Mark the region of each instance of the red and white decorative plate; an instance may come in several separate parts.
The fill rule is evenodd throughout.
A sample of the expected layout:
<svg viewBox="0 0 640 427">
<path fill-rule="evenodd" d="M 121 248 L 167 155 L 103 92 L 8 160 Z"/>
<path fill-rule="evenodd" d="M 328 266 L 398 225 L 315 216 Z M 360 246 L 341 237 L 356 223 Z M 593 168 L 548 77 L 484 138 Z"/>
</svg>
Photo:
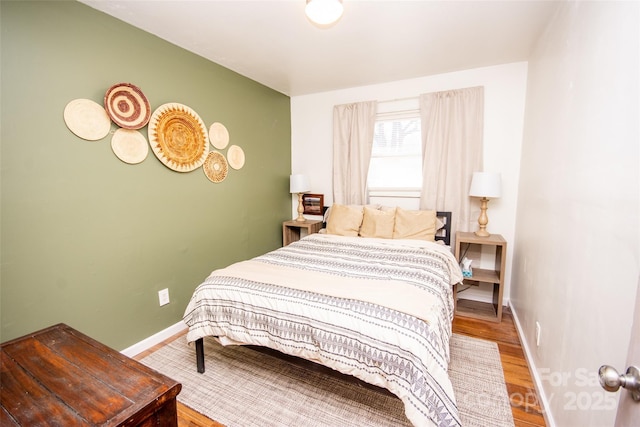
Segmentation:
<svg viewBox="0 0 640 427">
<path fill-rule="evenodd" d="M 139 129 L 146 125 L 149 121 L 151 112 L 149 101 L 138 87 L 129 83 L 117 83 L 107 90 L 104 99 L 104 106 L 111 120 L 119 126 L 125 129 Z"/>
</svg>

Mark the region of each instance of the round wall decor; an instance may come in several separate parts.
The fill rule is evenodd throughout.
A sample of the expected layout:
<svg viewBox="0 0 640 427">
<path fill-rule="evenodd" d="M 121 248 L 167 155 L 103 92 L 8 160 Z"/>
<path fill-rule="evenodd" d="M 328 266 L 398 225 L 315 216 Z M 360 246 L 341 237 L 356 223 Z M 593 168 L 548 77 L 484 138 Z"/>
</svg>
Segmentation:
<svg viewBox="0 0 640 427">
<path fill-rule="evenodd" d="M 114 153 L 121 161 L 130 164 L 136 164 L 141 162 L 146 159 L 149 149 L 149 145 L 143 134 L 136 130 L 122 129 L 115 130 L 115 132 L 111 140 L 111 146 Z"/>
<path fill-rule="evenodd" d="M 237 170 L 241 169 L 244 165 L 245 161 L 245 156 L 244 152 L 240 146 L 236 145 L 231 145 L 227 152 L 228 163 L 233 169 Z"/>
<path fill-rule="evenodd" d="M 207 131 L 204 123 L 197 113 L 187 106 L 177 103 L 168 103 L 162 105 L 155 110 L 150 118 L 148 130 L 149 143 L 156 157 L 164 164 L 171 169 L 180 172 L 188 172 L 200 167 L 204 163 L 208 153 L 208 144 Z"/>
<path fill-rule="evenodd" d="M 203 169 L 205 174 L 209 180 L 215 183 L 222 182 L 226 177 L 228 173 L 228 167 L 227 162 L 224 156 L 220 153 L 216 151 L 211 151 L 207 156 L 205 163 L 204 161 Z"/>
<path fill-rule="evenodd" d="M 222 123 L 216 122 L 210 126 L 209 132 L 209 136 L 211 143 L 215 148 L 220 149 L 225 149 L 229 142 L 229 133 L 226 127 Z"/>
<path fill-rule="evenodd" d="M 119 126 L 126 129 L 140 129 L 148 123 L 151 114 L 150 105 L 146 97 L 138 87 L 129 83 L 117 83 L 107 90 L 104 99 L 104 106 L 111 119 Z"/>
<path fill-rule="evenodd" d="M 83 139 L 92 141 L 99 140 L 107 136 L 111 128 L 111 122 L 105 110 L 100 104 L 88 99 L 76 99 L 69 102 L 66 106 L 63 114 L 64 120 L 68 128 L 77 136 Z"/>
</svg>

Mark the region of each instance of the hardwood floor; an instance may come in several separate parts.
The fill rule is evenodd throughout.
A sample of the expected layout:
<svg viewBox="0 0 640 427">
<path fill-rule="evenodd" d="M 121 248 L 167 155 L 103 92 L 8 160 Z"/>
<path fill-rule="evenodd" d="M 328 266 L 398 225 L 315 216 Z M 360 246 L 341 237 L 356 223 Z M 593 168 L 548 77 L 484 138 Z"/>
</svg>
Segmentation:
<svg viewBox="0 0 640 427">
<path fill-rule="evenodd" d="M 502 322 L 498 324 L 493 322 L 456 316 L 453 323 L 453 332 L 496 342 L 499 348 L 507 390 L 511 403 L 513 416 L 516 427 L 546 426 L 546 424 L 530 372 L 517 332 L 511 312 L 505 308 L 503 312 Z"/>
<path fill-rule="evenodd" d="M 453 321 L 453 332 L 496 342 L 499 348 L 507 390 L 511 400 L 512 411 L 516 427 L 546 426 L 545 422 L 532 379 L 517 333 L 510 310 L 504 309 L 502 323 L 498 323 L 457 316 Z M 178 402 L 178 427 L 224 427 L 223 425 L 206 417 Z M 163 343 L 138 355 L 135 359 L 140 359 L 177 338 L 180 334 L 167 340 Z"/>
</svg>

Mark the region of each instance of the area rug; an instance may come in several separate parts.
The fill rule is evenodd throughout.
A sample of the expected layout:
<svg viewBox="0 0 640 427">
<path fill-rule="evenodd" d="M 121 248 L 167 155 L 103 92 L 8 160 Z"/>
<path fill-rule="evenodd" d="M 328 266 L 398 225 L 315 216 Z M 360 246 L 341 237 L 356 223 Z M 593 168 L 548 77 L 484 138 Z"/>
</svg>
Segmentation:
<svg viewBox="0 0 640 427">
<path fill-rule="evenodd" d="M 323 371 L 323 367 L 314 368 L 249 348 L 235 346 L 223 347 L 211 338 L 205 339 L 205 374 L 196 373 L 194 346 L 186 345 L 186 334 L 141 360 L 146 365 L 182 383 L 182 390 L 178 396 L 178 401 L 228 427 L 268 427 L 291 426 L 319 427 L 330 426 L 353 427 L 368 426 L 383 427 L 412 426 L 404 414 L 404 406 L 400 400 L 386 391 L 363 385 Z M 514 425 L 497 346 L 492 342 L 454 334 L 451 341 L 451 354 L 450 373 L 463 426 L 498 427 Z"/>
</svg>

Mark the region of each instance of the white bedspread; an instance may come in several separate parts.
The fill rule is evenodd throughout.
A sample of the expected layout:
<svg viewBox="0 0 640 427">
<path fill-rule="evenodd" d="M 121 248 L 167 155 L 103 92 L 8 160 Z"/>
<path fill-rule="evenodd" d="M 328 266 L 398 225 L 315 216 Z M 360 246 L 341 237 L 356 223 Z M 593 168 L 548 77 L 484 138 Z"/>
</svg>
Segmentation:
<svg viewBox="0 0 640 427">
<path fill-rule="evenodd" d="M 416 426 L 458 426 L 460 422 L 451 383 L 447 373 L 453 309 L 452 285 L 462 280 L 461 271 L 449 248 L 433 243 L 414 240 L 368 239 L 319 234 L 314 234 L 267 254 L 215 271 L 196 289 L 184 315 L 184 321 L 190 328 L 186 339 L 190 342 L 206 336 L 217 336 L 223 344 L 250 344 L 264 346 L 320 363 L 391 391 L 403 401 L 408 419 Z"/>
</svg>

